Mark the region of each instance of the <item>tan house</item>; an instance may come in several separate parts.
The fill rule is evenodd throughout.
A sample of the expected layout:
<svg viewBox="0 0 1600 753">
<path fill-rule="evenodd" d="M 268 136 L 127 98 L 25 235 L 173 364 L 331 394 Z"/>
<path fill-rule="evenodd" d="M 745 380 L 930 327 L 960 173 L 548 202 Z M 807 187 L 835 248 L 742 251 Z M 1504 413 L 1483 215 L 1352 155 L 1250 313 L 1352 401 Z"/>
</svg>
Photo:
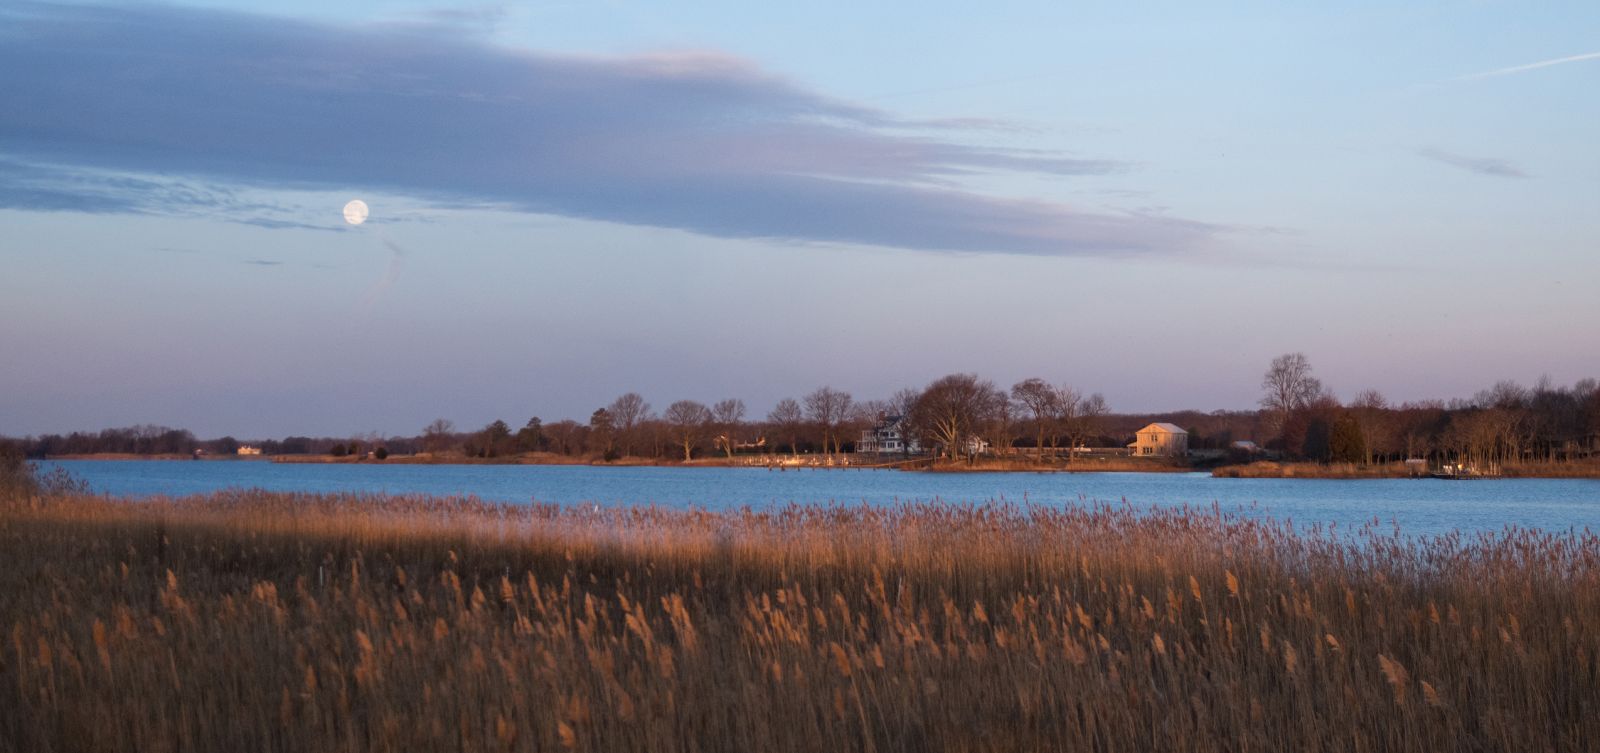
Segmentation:
<svg viewBox="0 0 1600 753">
<path fill-rule="evenodd" d="M 1188 449 L 1188 432 L 1180 427 L 1170 423 L 1152 423 L 1139 430 L 1136 435 L 1136 441 L 1128 446 L 1131 454 L 1135 456 L 1158 456 L 1179 457 L 1186 456 Z"/>
</svg>

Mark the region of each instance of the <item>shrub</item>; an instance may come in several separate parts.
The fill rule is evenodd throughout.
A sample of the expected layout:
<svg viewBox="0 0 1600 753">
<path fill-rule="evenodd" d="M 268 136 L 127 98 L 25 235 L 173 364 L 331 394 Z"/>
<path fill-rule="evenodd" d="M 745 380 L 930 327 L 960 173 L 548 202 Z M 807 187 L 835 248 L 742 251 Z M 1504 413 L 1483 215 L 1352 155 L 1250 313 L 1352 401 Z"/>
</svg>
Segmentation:
<svg viewBox="0 0 1600 753">
<path fill-rule="evenodd" d="M 38 484 L 34 466 L 27 461 L 21 447 L 15 442 L 8 440 L 0 440 L 0 495 L 17 496 L 27 496 L 38 492 Z"/>
<path fill-rule="evenodd" d="M 53 497 L 88 494 L 90 490 L 86 482 L 73 476 L 63 468 L 58 467 L 42 474 L 35 464 L 28 462 L 16 443 L 0 439 L 0 498 L 23 498 L 35 496 Z"/>
</svg>

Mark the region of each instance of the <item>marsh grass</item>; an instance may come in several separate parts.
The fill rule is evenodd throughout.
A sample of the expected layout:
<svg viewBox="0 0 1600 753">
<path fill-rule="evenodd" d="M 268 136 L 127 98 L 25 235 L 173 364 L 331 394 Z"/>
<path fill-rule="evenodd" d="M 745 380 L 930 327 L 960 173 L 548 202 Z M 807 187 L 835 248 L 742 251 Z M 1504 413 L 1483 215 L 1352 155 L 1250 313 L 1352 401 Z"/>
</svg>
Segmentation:
<svg viewBox="0 0 1600 753">
<path fill-rule="evenodd" d="M 1205 510 L 1057 509 L 936 504 L 878 508 L 803 507 L 719 513 L 652 509 L 497 505 L 462 499 L 231 492 L 176 500 L 129 501 L 77 496 L 12 498 L 0 512 L 0 748 L 19 751 L 604 751 L 1281 751 L 1592 750 L 1600 736 L 1600 541 L 1588 533 L 1402 538 L 1375 524 L 1348 540 Z"/>
</svg>

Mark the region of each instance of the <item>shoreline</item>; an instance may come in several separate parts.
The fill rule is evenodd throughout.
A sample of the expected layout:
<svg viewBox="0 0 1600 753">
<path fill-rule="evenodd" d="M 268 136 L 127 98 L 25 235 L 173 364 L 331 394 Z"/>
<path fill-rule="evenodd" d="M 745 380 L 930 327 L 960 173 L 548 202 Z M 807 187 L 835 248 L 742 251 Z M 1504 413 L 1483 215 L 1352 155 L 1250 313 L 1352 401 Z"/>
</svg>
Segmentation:
<svg viewBox="0 0 1600 753">
<path fill-rule="evenodd" d="M 333 465 L 461 465 L 574 466 L 601 468 L 653 467 L 672 468 L 748 468 L 778 471 L 825 470 L 887 470 L 934 473 L 1186 473 L 1207 470 L 1203 468 L 1152 460 L 1121 458 L 1086 458 L 1067 464 L 1036 465 L 1030 462 L 1014 460 L 985 460 L 969 463 L 960 461 L 934 464 L 927 457 L 882 461 L 858 459 L 848 453 L 831 460 L 815 456 L 773 456 L 760 459 L 730 458 L 707 458 L 688 461 L 644 458 L 626 458 L 613 461 L 539 453 L 491 458 L 474 458 L 457 456 L 391 455 L 384 459 L 332 455 L 226 456 L 209 456 L 198 458 L 183 454 L 140 455 L 121 453 L 98 453 L 47 456 L 46 461 L 187 461 L 268 462 L 282 464 Z"/>
<path fill-rule="evenodd" d="M 1393 463 L 1362 466 L 1351 464 L 1325 464 L 1298 462 L 1258 461 L 1250 464 L 1221 466 L 1211 471 L 1213 477 L 1243 479 L 1369 480 L 1407 479 L 1432 479 L 1431 473 L 1417 473 L 1403 463 Z M 1600 479 L 1600 463 L 1526 463 L 1502 465 L 1498 476 L 1469 480 L 1487 480 L 1529 478 L 1566 479 Z"/>
<path fill-rule="evenodd" d="M 1428 479 L 1428 474 L 1417 474 L 1400 462 L 1368 466 L 1268 461 L 1218 466 L 1200 466 L 1130 458 L 1083 458 L 1069 465 L 1040 465 L 1018 460 L 994 460 L 932 464 L 925 458 L 868 463 L 849 457 L 833 462 L 811 456 L 771 458 L 760 460 L 710 458 L 687 461 L 635 458 L 607 461 L 542 453 L 493 458 L 442 457 L 423 455 L 392 455 L 385 459 L 323 455 L 242 456 L 212 456 L 197 458 L 183 454 L 142 455 L 119 453 L 46 456 L 47 461 L 99 461 L 132 462 L 143 461 L 264 462 L 289 464 L 414 465 L 484 465 L 571 466 L 600 468 L 658 467 L 663 468 L 750 468 L 782 472 L 809 470 L 886 470 L 940 474 L 999 473 L 1070 474 L 1081 473 L 1207 473 L 1216 478 L 1249 479 L 1355 480 Z M 1500 478 L 1600 479 L 1600 463 L 1532 463 L 1502 466 Z"/>
</svg>

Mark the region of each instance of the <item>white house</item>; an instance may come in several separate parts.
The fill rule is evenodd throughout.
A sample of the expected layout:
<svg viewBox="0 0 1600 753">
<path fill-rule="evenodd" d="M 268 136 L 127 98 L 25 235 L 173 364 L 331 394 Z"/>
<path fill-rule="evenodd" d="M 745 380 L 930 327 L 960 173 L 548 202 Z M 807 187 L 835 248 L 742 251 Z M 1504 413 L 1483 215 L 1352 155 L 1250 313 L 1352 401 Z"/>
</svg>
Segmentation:
<svg viewBox="0 0 1600 753">
<path fill-rule="evenodd" d="M 881 414 L 876 423 L 871 427 L 863 430 L 856 446 L 856 453 L 875 454 L 921 454 L 920 442 L 914 437 L 905 437 L 905 421 L 904 416 Z"/>
<path fill-rule="evenodd" d="M 237 450 L 237 455 L 242 456 L 258 456 L 263 454 L 261 448 L 247 445 L 240 445 Z"/>
<path fill-rule="evenodd" d="M 1152 423 L 1136 432 L 1136 441 L 1128 445 L 1131 454 L 1135 456 L 1156 456 L 1179 457 L 1186 456 L 1188 449 L 1188 432 L 1180 427 L 1170 423 Z"/>
</svg>

